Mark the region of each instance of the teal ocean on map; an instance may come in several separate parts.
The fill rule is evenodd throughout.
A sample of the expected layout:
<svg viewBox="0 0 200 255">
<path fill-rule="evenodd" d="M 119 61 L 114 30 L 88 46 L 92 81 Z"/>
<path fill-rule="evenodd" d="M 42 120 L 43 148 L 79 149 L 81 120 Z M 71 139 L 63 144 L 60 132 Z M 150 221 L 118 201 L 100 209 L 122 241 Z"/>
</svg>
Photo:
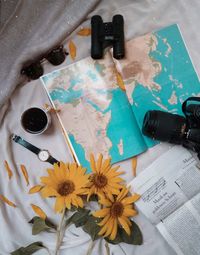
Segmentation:
<svg viewBox="0 0 200 255">
<path fill-rule="evenodd" d="M 89 162 L 91 152 L 97 158 L 99 153 L 103 154 L 105 158 L 112 157 L 112 164 L 139 154 L 158 143 L 142 135 L 141 130 L 143 119 L 147 110 L 163 110 L 168 112 L 181 114 L 181 104 L 187 97 L 200 95 L 200 89 L 199 80 L 191 61 L 180 32 L 176 24 L 131 40 L 126 43 L 126 57 L 119 61 L 112 58 L 112 54 L 108 52 L 103 60 L 94 60 L 89 57 L 56 71 L 41 77 L 42 82 L 55 109 L 60 109 L 58 116 L 61 124 L 68 138 L 69 143 L 78 162 L 91 171 Z M 118 86 L 117 71 L 124 81 L 125 91 Z"/>
</svg>

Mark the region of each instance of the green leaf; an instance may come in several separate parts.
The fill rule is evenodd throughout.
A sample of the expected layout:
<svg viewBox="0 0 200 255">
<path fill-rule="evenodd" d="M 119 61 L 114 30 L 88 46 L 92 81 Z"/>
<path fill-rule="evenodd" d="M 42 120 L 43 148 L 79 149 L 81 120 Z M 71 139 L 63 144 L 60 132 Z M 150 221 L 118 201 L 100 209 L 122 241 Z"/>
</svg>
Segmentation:
<svg viewBox="0 0 200 255">
<path fill-rule="evenodd" d="M 142 234 L 139 227 L 138 226 L 134 221 L 131 221 L 131 226 L 130 228 L 131 232 L 130 236 L 125 232 L 123 228 L 119 227 L 118 230 L 118 232 L 116 238 L 113 240 L 108 239 L 110 238 L 105 238 L 106 241 L 112 244 L 118 244 L 122 242 L 129 244 L 136 245 L 141 245 L 143 243 L 143 239 Z"/>
<path fill-rule="evenodd" d="M 51 229 L 55 229 L 56 231 L 56 226 L 52 223 L 46 218 L 45 220 L 37 216 L 36 216 L 31 220 L 28 222 L 33 224 L 32 229 L 32 234 L 35 235 L 36 235 L 43 231 L 49 231 Z"/>
<path fill-rule="evenodd" d="M 87 221 L 89 216 L 90 211 L 85 209 L 82 209 L 82 208 L 74 214 L 71 220 L 75 225 L 77 227 L 83 226 Z"/>
<path fill-rule="evenodd" d="M 91 215 L 89 216 L 87 221 L 83 227 L 83 230 L 91 236 L 91 238 L 93 241 L 98 239 L 99 238 L 101 237 L 98 234 L 101 228 L 96 224 L 98 224 L 100 220 L 97 218 Z"/>
<path fill-rule="evenodd" d="M 37 242 L 33 243 L 25 247 L 22 247 L 12 252 L 11 251 L 11 255 L 30 255 L 34 253 L 43 248 L 45 248 L 41 242 Z"/>
<path fill-rule="evenodd" d="M 75 213 L 68 219 L 67 220 L 65 224 L 65 225 L 69 225 L 67 224 L 71 223 L 75 224 L 76 227 L 79 227 L 84 225 L 87 221 L 89 216 L 90 210 L 88 210 L 84 208 L 78 208 L 76 213 Z"/>
</svg>

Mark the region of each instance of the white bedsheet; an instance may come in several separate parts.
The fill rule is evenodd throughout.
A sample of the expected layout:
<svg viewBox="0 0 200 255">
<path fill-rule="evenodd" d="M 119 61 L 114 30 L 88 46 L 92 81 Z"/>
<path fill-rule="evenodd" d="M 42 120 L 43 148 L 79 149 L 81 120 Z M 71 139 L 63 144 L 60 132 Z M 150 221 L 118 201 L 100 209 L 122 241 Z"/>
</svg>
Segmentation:
<svg viewBox="0 0 200 255">
<path fill-rule="evenodd" d="M 14 132 L 34 144 L 41 148 L 48 149 L 52 155 L 61 160 L 66 161 L 71 159 L 61 132 L 54 115 L 53 117 L 53 124 L 47 132 L 39 136 L 30 135 L 24 132 L 20 125 L 20 117 L 22 112 L 29 107 L 34 106 L 41 107 L 49 101 L 38 79 L 20 86 L 14 93 L 7 104 L 0 110 L 0 118 L 1 122 L 0 127 L 0 193 L 6 196 L 12 201 L 16 203 L 17 208 L 9 207 L 0 201 L 0 255 L 6 255 L 20 246 L 25 246 L 34 241 L 41 241 L 51 249 L 55 248 L 55 234 L 43 233 L 36 236 L 31 236 L 31 226 L 27 223 L 34 215 L 30 205 L 32 203 L 40 206 L 53 221 L 58 222 L 60 216 L 53 213 L 53 199 L 48 199 L 44 200 L 38 194 L 30 195 L 27 194 L 30 187 L 38 183 L 40 176 L 45 175 L 45 168 L 50 167 L 49 163 L 41 163 L 36 156 L 19 145 L 10 141 L 10 134 Z M 115 0 L 104 0 L 97 7 L 88 17 L 82 25 L 82 27 L 89 26 L 91 16 L 95 14 L 101 14 L 105 21 L 110 21 L 113 15 L 119 13 L 123 15 L 125 20 L 125 34 L 127 39 L 137 36 L 173 23 L 179 23 L 181 30 L 198 73 L 200 73 L 200 58 L 199 49 L 200 45 L 199 26 L 200 20 L 199 16 L 200 2 L 197 0 L 190 1 L 186 0 Z M 111 254 L 118 255 L 130 254 L 133 255 L 174 255 L 175 253 L 169 246 L 158 232 L 141 213 L 136 217 L 136 221 L 139 225 L 143 233 L 145 243 L 141 246 L 134 246 L 123 244 L 114 246 L 110 244 Z M 72 226 L 66 232 L 60 254 L 71 254 L 82 255 L 86 253 L 90 240 L 89 236 L 81 230 Z M 139 157 L 138 168 L 137 173 L 141 171 L 160 154 L 168 149 L 169 145 L 160 144 Z M 78 37 L 75 32 L 71 36 L 77 46 L 77 56 L 76 60 L 86 57 L 90 54 L 90 37 Z M 126 173 L 124 177 L 128 183 L 133 178 L 130 161 L 126 161 L 121 164 L 122 168 Z M 19 170 L 20 163 L 27 167 L 29 174 L 30 185 L 27 187 Z M 105 254 L 105 249 L 103 241 L 97 241 L 92 254 Z M 14 173 L 13 178 L 9 181 L 3 164 L 5 159 L 8 161 Z M 45 63 L 45 73 L 57 69 Z M 62 66 L 72 63 L 69 56 Z M 36 254 L 47 254 L 44 249 Z M 67 46 L 67 39 L 64 45 Z"/>
</svg>

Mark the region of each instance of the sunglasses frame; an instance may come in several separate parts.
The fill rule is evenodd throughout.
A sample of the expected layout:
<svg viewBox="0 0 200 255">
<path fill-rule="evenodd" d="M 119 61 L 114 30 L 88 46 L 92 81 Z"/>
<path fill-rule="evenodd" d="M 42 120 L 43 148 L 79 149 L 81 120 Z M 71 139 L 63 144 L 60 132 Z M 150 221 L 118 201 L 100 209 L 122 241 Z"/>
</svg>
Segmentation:
<svg viewBox="0 0 200 255">
<path fill-rule="evenodd" d="M 50 49 L 45 55 L 43 55 L 35 61 L 29 64 L 25 65 L 26 66 L 22 68 L 21 73 L 22 75 L 26 75 L 30 80 L 35 80 L 42 76 L 44 74 L 44 70 L 42 64 L 43 63 L 47 61 L 53 65 L 56 66 L 62 64 L 65 60 L 67 55 L 69 55 L 69 53 L 65 50 L 63 45 L 59 45 L 61 46 L 54 47 L 51 51 Z M 60 57 L 61 59 L 58 58 Z"/>
</svg>

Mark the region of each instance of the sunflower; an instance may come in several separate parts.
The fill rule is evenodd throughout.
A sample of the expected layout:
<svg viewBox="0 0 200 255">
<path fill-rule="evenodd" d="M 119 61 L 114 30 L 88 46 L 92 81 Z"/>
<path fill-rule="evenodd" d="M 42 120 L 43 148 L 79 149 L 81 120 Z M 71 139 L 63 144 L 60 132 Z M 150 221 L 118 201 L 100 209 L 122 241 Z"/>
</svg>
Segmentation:
<svg viewBox="0 0 200 255">
<path fill-rule="evenodd" d="M 70 209 L 72 205 L 79 207 L 83 207 L 83 201 L 80 195 L 85 194 L 85 188 L 89 181 L 88 177 L 85 173 L 86 169 L 79 166 L 75 163 L 67 164 L 60 162 L 60 164 L 54 164 L 54 169 L 47 169 L 48 175 L 49 176 L 41 177 L 41 181 L 44 186 L 41 191 L 41 193 L 44 198 L 49 197 L 56 197 L 55 210 L 57 212 L 62 212 L 66 208 Z"/>
<path fill-rule="evenodd" d="M 98 224 L 101 228 L 100 232 L 97 234 L 102 235 L 104 235 L 104 237 L 109 237 L 110 240 L 114 240 L 117 234 L 118 225 L 120 225 L 125 231 L 129 236 L 131 234 L 130 229 L 131 223 L 129 219 L 129 217 L 131 217 L 137 215 L 137 211 L 134 209 L 133 204 L 136 201 L 140 198 L 140 195 L 136 194 L 132 195 L 133 196 L 128 196 L 129 188 L 128 190 L 125 186 L 118 195 L 119 196 L 113 196 L 107 197 L 101 196 L 99 203 L 106 207 L 102 209 L 93 213 L 93 216 L 101 218 L 103 218 Z"/>
<path fill-rule="evenodd" d="M 119 166 L 115 167 L 112 167 L 110 158 L 103 161 L 103 156 L 104 155 L 100 154 L 96 163 L 95 160 L 93 153 L 90 156 L 90 163 L 92 171 L 90 175 L 90 182 L 88 186 L 89 188 L 87 199 L 89 200 L 90 196 L 93 194 L 99 195 L 100 196 L 106 194 L 110 195 L 115 194 L 117 195 L 120 191 L 120 189 L 124 186 L 121 184 L 124 180 L 118 176 L 124 172 L 117 172 Z"/>
</svg>

